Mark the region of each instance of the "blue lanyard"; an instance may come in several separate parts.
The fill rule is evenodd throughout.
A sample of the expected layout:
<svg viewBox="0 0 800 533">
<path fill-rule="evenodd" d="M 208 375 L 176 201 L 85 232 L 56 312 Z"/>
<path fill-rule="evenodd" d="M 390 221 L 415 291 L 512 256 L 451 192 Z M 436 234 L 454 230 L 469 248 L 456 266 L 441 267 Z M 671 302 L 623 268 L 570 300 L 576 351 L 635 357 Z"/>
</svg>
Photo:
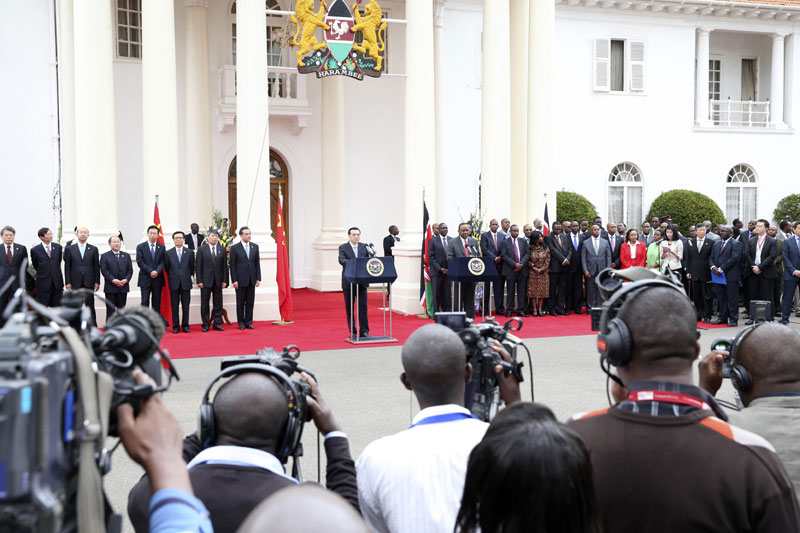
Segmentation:
<svg viewBox="0 0 800 533">
<path fill-rule="evenodd" d="M 472 418 L 478 420 L 478 418 L 471 414 L 461 413 L 445 413 L 447 414 L 436 415 L 424 418 L 411 425 L 410 428 L 421 425 L 435 424 Z"/>
</svg>

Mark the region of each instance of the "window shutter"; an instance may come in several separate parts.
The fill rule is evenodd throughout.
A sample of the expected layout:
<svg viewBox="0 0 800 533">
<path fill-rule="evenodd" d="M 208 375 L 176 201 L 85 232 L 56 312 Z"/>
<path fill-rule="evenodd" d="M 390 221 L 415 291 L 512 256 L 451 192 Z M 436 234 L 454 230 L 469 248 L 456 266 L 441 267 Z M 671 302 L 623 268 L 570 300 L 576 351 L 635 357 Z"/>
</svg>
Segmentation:
<svg viewBox="0 0 800 533">
<path fill-rule="evenodd" d="M 631 71 L 630 91 L 640 92 L 645 90 L 644 68 L 645 54 L 645 43 L 632 41 L 630 44 L 630 73 Z"/>
<path fill-rule="evenodd" d="M 593 90 L 598 91 L 610 91 L 610 39 L 594 39 L 593 67 Z"/>
</svg>

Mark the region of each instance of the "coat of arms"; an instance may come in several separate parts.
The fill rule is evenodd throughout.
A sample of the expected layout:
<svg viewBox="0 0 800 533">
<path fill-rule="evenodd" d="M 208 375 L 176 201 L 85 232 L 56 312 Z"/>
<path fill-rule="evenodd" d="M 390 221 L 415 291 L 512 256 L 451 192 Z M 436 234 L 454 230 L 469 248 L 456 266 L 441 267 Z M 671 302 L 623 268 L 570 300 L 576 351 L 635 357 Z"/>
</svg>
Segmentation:
<svg viewBox="0 0 800 533">
<path fill-rule="evenodd" d="M 361 80 L 366 76 L 380 77 L 385 53 L 385 32 L 388 23 L 382 20 L 383 15 L 379 4 L 374 0 L 369 0 L 361 12 L 360 5 L 363 0 L 357 0 L 350 9 L 344 0 L 336 0 L 328 7 L 325 0 L 321 0 L 319 10 L 314 11 L 314 0 L 297 0 L 295 13 L 290 20 L 298 26 L 292 44 L 299 48 L 297 52 L 298 73 L 316 73 L 318 78 L 334 75 L 342 75 Z M 316 37 L 317 27 L 324 31 L 324 41 L 320 43 Z M 359 36 L 361 42 L 355 42 Z"/>
</svg>

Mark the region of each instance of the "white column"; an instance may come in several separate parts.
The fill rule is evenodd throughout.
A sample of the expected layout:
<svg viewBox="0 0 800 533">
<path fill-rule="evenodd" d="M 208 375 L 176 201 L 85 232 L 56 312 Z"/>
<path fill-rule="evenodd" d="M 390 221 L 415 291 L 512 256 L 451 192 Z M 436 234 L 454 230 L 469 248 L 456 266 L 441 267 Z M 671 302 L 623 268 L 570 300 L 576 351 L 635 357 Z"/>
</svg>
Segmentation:
<svg viewBox="0 0 800 533">
<path fill-rule="evenodd" d="M 699 28 L 697 32 L 696 51 L 696 77 L 695 100 L 695 124 L 701 126 L 707 127 L 712 125 L 710 120 L 709 105 L 709 70 L 710 30 L 705 28 Z"/>
<path fill-rule="evenodd" d="M 211 140 L 211 106 L 210 97 L 208 37 L 208 0 L 185 0 L 186 62 L 186 153 L 187 191 L 187 217 L 183 222 L 185 227 L 189 223 L 196 222 L 202 226 L 204 222 L 210 222 L 212 209 Z"/>
<path fill-rule="evenodd" d="M 75 107 L 75 76 L 73 0 L 63 0 L 58 4 L 59 26 L 59 41 L 58 58 L 60 95 L 59 99 L 60 119 L 61 174 L 62 232 L 62 242 L 73 238 L 73 228 L 78 224 L 76 182 Z"/>
<path fill-rule="evenodd" d="M 346 193 L 347 188 L 346 169 L 346 159 L 344 91 L 345 78 L 341 76 L 330 76 L 322 79 L 322 133 L 322 158 L 323 164 L 321 190 L 322 212 L 322 227 L 319 235 L 312 245 L 314 252 L 314 268 L 309 288 L 321 291 L 334 291 L 341 290 L 341 267 L 338 263 L 338 246 L 347 240 L 346 229 L 350 221 L 346 220 Z"/>
<path fill-rule="evenodd" d="M 113 65 L 113 20 L 110 2 L 96 2 L 92 0 L 74 0 L 74 70 L 75 160 L 77 225 L 89 227 L 91 243 L 106 245 L 109 235 L 118 233 L 117 201 L 117 176 Z"/>
<path fill-rule="evenodd" d="M 526 218 L 527 204 L 527 120 L 528 48 L 529 0 L 510 0 L 510 47 L 509 52 L 511 68 L 510 73 L 510 100 L 511 104 L 510 125 L 510 178 L 511 204 L 510 219 L 517 223 L 530 223 L 532 219 Z M 494 216 L 499 218 L 500 214 Z"/>
<path fill-rule="evenodd" d="M 481 123 L 481 209 L 489 219 L 509 216 L 511 191 L 510 186 L 510 160 L 511 150 L 509 69 L 510 71 L 509 46 L 509 7 L 508 0 L 484 0 L 483 5 Z"/>
<path fill-rule="evenodd" d="M 446 188 L 444 170 L 444 126 L 445 118 L 444 114 L 445 98 L 444 67 L 444 13 L 446 0 L 434 0 L 433 5 L 434 15 L 434 98 L 435 120 L 435 187 L 427 189 L 427 203 L 430 216 L 436 220 L 445 218 Z"/>
<path fill-rule="evenodd" d="M 786 41 L 786 49 L 784 79 L 784 121 L 788 127 L 792 127 L 796 122 L 793 117 L 794 112 L 793 99 L 793 90 L 795 78 L 794 73 L 794 66 L 796 54 L 797 41 L 796 34 L 788 34 Z"/>
<path fill-rule="evenodd" d="M 433 11 L 430 4 L 421 0 L 406 3 L 406 56 L 404 154 L 404 204 L 402 226 L 403 240 L 395 246 L 393 253 L 398 276 L 392 292 L 392 303 L 394 308 L 406 313 L 415 314 L 423 311 L 419 303 L 422 227 L 422 194 L 424 185 L 432 183 L 435 178 L 435 131 L 434 88 L 430 81 L 434 79 L 434 68 L 429 55 L 433 47 Z"/>
<path fill-rule="evenodd" d="M 784 99 L 784 55 L 785 37 L 782 33 L 773 35 L 772 52 L 771 77 L 770 104 L 770 126 L 779 129 L 786 129 L 787 127 L 783 119 Z"/>
<path fill-rule="evenodd" d="M 237 26 L 237 107 L 236 113 L 237 157 L 237 223 L 241 226 L 246 225 L 250 227 L 253 238 L 261 247 L 262 284 L 256 293 L 254 316 L 257 320 L 268 320 L 279 319 L 276 274 L 276 242 L 271 234 L 269 150 L 268 66 L 266 48 L 265 4 L 263 0 L 238 0 L 236 20 Z"/>
<path fill-rule="evenodd" d="M 528 76 L 527 143 L 528 149 L 527 172 L 527 222 L 544 216 L 545 195 L 547 195 L 549 217 L 551 223 L 557 219 L 555 185 L 557 181 L 554 171 L 553 150 L 553 116 L 552 109 L 554 105 L 553 76 L 553 51 L 555 12 L 554 3 L 549 1 L 531 1 L 529 15 Z"/>
</svg>

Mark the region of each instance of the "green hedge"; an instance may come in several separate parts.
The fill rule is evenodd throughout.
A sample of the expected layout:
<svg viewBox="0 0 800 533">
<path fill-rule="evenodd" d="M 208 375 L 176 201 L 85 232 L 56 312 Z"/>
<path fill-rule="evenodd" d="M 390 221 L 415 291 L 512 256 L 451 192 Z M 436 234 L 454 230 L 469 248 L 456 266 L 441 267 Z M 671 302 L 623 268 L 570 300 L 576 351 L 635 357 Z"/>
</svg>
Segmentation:
<svg viewBox="0 0 800 533">
<path fill-rule="evenodd" d="M 680 230 L 684 235 L 688 235 L 688 228 L 700 221 L 710 220 L 713 226 L 726 223 L 723 212 L 715 202 L 707 196 L 697 192 L 688 190 L 678 189 L 664 192 L 652 202 L 646 221 L 654 217 L 671 216 L 673 222 L 678 225 Z"/>
<path fill-rule="evenodd" d="M 781 221 L 786 220 L 792 222 L 800 220 L 800 194 L 792 194 L 785 197 L 778 202 L 773 214 L 774 221 L 779 224 Z"/>
<path fill-rule="evenodd" d="M 587 218 L 591 221 L 597 214 L 597 210 L 593 204 L 585 197 L 577 193 L 562 190 L 557 192 L 556 204 L 556 213 L 559 221 L 579 221 L 583 218 Z"/>
</svg>

